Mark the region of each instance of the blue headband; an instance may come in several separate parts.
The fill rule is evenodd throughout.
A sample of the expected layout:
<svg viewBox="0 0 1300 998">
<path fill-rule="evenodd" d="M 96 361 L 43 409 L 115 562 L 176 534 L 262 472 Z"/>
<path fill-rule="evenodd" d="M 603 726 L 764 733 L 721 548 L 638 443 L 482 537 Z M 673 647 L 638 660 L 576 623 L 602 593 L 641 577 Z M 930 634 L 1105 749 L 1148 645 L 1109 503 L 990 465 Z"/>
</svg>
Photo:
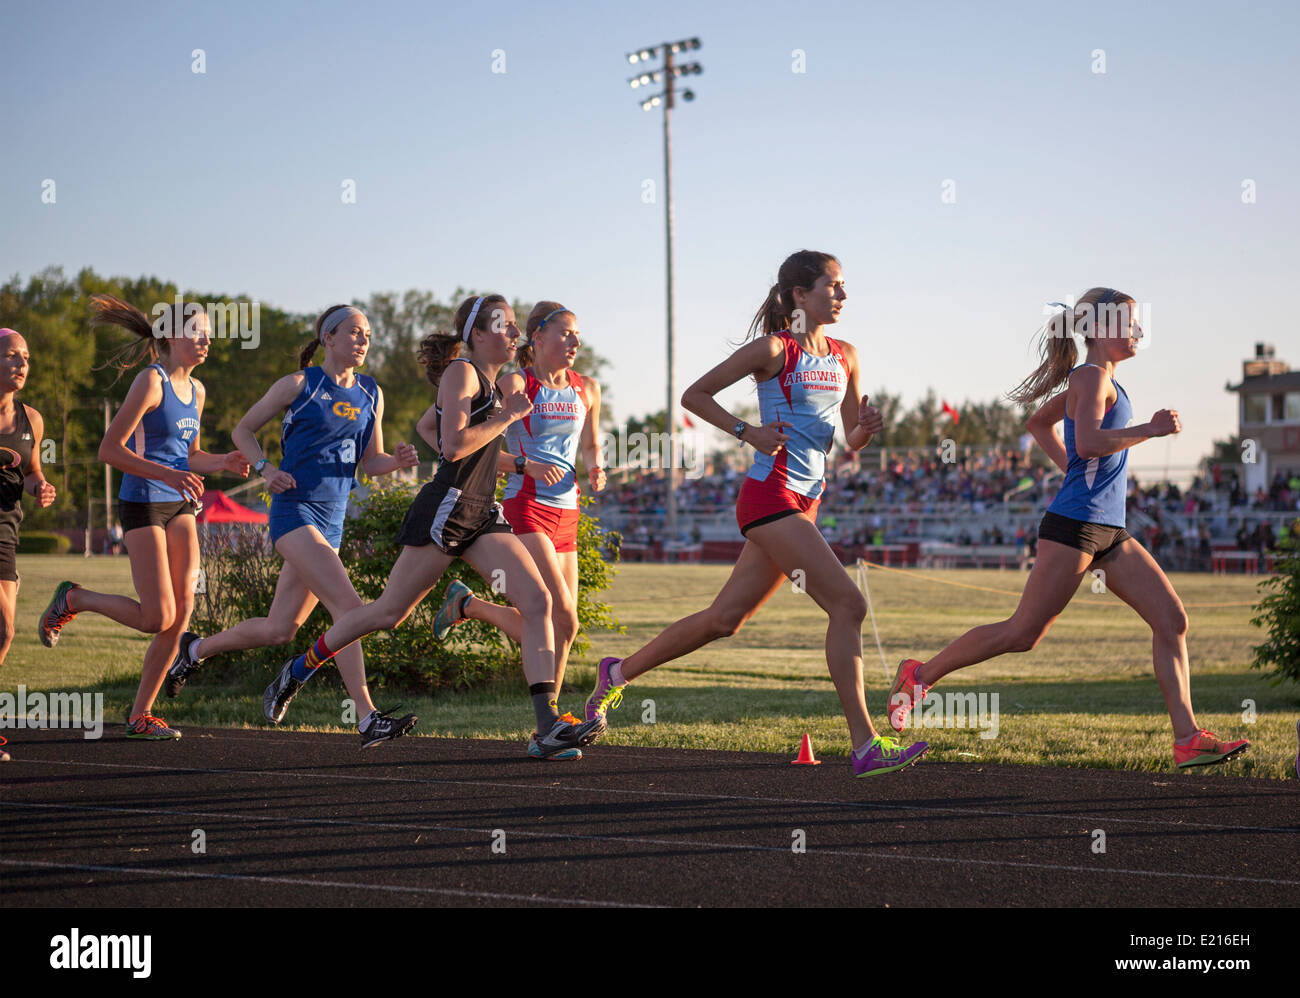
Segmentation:
<svg viewBox="0 0 1300 998">
<path fill-rule="evenodd" d="M 561 307 L 552 311 L 544 318 L 541 321 L 530 337 L 529 342 L 531 343 L 533 338 L 545 325 L 548 322 L 557 315 L 569 312 L 566 307 Z"/>
</svg>

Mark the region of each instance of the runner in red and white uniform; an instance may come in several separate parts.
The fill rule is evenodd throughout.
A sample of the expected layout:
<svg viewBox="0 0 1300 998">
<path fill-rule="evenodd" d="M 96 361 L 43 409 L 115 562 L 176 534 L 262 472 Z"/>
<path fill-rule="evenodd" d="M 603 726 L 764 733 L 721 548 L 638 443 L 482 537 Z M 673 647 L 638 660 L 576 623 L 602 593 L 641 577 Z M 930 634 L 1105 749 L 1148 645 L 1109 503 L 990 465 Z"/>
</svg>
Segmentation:
<svg viewBox="0 0 1300 998">
<path fill-rule="evenodd" d="M 737 517 L 746 542 L 731 576 L 711 607 L 678 621 L 626 660 L 607 658 L 600 663 L 596 688 L 586 705 L 587 717 L 600 716 L 621 700 L 623 685 L 651 669 L 737 631 L 770 598 L 787 577 L 795 578 L 829 616 L 826 644 L 827 665 L 846 716 L 852 743 L 851 764 L 856 777 L 900 770 L 918 760 L 929 748 L 923 741 L 904 747 L 875 731 L 865 704 L 862 677 L 861 625 L 867 611 L 864 598 L 817 529 L 814 516 L 824 485 L 825 459 L 833 444 L 837 418 L 842 425 L 849 449 L 861 450 L 884 425 L 881 415 L 858 390 L 860 370 L 856 349 L 826 335 L 824 328 L 836 322 L 846 297 L 840 262 L 828 254 L 802 250 L 788 258 L 750 329 L 752 340 L 686 390 L 681 404 L 708 422 L 732 432 L 759 452 L 738 497 Z M 758 382 L 762 425 L 755 427 L 728 414 L 713 396 L 748 375 Z"/>
</svg>

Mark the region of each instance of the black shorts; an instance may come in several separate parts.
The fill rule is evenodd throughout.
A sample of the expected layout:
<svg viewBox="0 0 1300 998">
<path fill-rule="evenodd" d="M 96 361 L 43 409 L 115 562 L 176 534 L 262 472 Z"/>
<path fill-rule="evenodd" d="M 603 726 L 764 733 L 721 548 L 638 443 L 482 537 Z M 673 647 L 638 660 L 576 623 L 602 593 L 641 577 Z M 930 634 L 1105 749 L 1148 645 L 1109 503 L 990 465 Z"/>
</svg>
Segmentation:
<svg viewBox="0 0 1300 998">
<path fill-rule="evenodd" d="M 16 545 L 0 535 L 0 581 L 6 581 L 19 582 L 19 577 L 16 567 Z"/>
<path fill-rule="evenodd" d="M 481 536 L 491 533 L 512 533 L 499 502 L 464 495 L 457 489 L 446 487 L 436 482 L 430 482 L 423 487 L 408 510 L 397 536 L 397 544 L 405 546 L 422 546 L 432 543 L 449 555 L 458 557 Z"/>
<path fill-rule="evenodd" d="M 118 517 L 124 534 L 136 528 L 156 526 L 165 528 L 173 520 L 179 516 L 196 514 L 197 508 L 188 499 L 176 502 L 148 503 L 119 500 L 118 509 Z"/>
<path fill-rule="evenodd" d="M 1100 561 L 1131 537 L 1125 528 L 1090 523 L 1049 512 L 1044 515 L 1039 528 L 1038 538 L 1062 544 L 1093 555 L 1093 563 Z"/>
</svg>

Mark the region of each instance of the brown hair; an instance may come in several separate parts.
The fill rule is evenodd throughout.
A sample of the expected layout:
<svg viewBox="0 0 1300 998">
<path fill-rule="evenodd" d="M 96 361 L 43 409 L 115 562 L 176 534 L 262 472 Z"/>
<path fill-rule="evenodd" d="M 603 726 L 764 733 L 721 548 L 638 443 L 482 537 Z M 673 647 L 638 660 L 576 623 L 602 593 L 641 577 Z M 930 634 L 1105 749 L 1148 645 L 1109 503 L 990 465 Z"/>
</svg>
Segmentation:
<svg viewBox="0 0 1300 998">
<path fill-rule="evenodd" d="M 92 308 L 91 326 L 117 326 L 135 335 L 139 339 L 116 350 L 99 369 L 110 366 L 116 368 L 118 376 L 146 359 L 151 363 L 170 350 L 170 337 L 162 335 L 162 330 L 169 328 L 172 336 L 185 328 L 186 313 L 193 308 L 202 311 L 202 306 L 197 303 L 187 302 L 173 303 L 152 323 L 139 309 L 111 295 L 99 294 L 91 296 Z"/>
<path fill-rule="evenodd" d="M 545 300 L 537 303 L 531 311 L 526 322 L 525 331 L 527 342 L 519 346 L 516 351 L 515 362 L 521 370 L 532 365 L 535 359 L 535 354 L 532 342 L 534 336 L 541 327 L 543 321 L 552 313 L 574 315 L 572 311 L 564 307 L 560 302 Z"/>
<path fill-rule="evenodd" d="M 417 347 L 417 361 L 426 366 L 426 377 L 435 388 L 439 385 L 440 379 L 448 364 L 469 348 L 463 337 L 465 326 L 479 296 L 471 296 L 461 303 L 454 316 L 454 330 L 451 334 L 434 333 L 424 338 Z M 487 330 L 491 315 L 488 305 L 507 304 L 506 298 L 499 294 L 490 294 L 483 297 L 472 329 Z"/>
<path fill-rule="evenodd" d="M 811 288 L 823 276 L 829 264 L 839 262 L 834 255 L 816 251 L 802 250 L 788 256 L 779 269 L 777 283 L 773 285 L 765 301 L 756 314 L 751 324 L 746 340 L 773 333 L 790 327 L 796 307 L 793 294 L 794 288 Z"/>
<path fill-rule="evenodd" d="M 1087 342 L 1098 337 L 1098 315 L 1109 317 L 1117 312 L 1122 316 L 1127 310 L 1136 307 L 1136 301 L 1129 295 L 1106 287 L 1093 287 L 1084 293 L 1073 308 L 1067 306 L 1050 319 L 1039 334 L 1042 359 L 1040 365 L 1009 394 L 1008 399 L 1023 405 L 1034 405 L 1053 394 L 1068 378 L 1078 359 L 1078 350 L 1072 335 L 1078 334 Z M 1100 336 L 1119 335 L 1119 330 L 1112 330 L 1109 323 Z"/>
<path fill-rule="evenodd" d="M 315 334 L 313 340 L 304 346 L 299 353 L 300 370 L 309 367 L 318 347 L 322 346 L 322 339 L 321 328 L 326 319 L 333 313 L 342 308 L 355 307 L 339 304 L 330 307 L 318 316 L 314 329 Z"/>
</svg>

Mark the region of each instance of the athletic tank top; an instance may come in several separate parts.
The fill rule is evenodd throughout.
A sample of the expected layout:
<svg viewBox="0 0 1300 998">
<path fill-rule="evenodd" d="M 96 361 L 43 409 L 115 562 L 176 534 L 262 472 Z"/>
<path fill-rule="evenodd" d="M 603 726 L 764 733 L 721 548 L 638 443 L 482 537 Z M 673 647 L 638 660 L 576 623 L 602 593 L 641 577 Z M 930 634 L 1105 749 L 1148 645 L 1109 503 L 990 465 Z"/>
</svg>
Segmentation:
<svg viewBox="0 0 1300 998">
<path fill-rule="evenodd" d="M 846 395 L 848 382 L 847 366 L 841 345 L 827 336 L 828 355 L 820 357 L 807 353 L 787 331 L 777 333 L 784 346 L 784 363 L 779 375 L 757 385 L 761 423 L 765 425 L 780 419 L 792 424 L 785 432 L 791 438 L 777 455 L 770 456 L 757 451 L 747 476 L 758 481 L 774 483 L 802 496 L 818 498 L 823 491 L 826 458 L 832 447 L 841 405 Z"/>
<path fill-rule="evenodd" d="M 373 378 L 355 373 L 352 387 L 342 388 L 318 366 L 304 369 L 304 384 L 299 394 L 286 411 L 282 421 L 282 460 L 279 468 L 295 477 L 296 487 L 279 494 L 276 498 L 299 502 L 345 502 L 356 483 L 356 469 L 373 435 L 379 388 Z"/>
<path fill-rule="evenodd" d="M 173 469 L 189 471 L 188 458 L 189 449 L 199 430 L 196 384 L 191 380 L 191 399 L 187 404 L 178 397 L 166 372 L 160 363 L 149 366 L 161 375 L 163 399 L 159 406 L 142 417 L 133 436 L 127 443 L 128 449 L 138 456 Z M 119 499 L 124 501 L 156 503 L 177 502 L 186 499 L 180 492 L 163 482 L 125 473 L 119 491 Z"/>
<path fill-rule="evenodd" d="M 457 489 L 465 500 L 479 500 L 489 505 L 494 499 L 497 473 L 497 462 L 501 446 L 501 435 L 497 434 L 487 445 L 457 461 L 440 460 L 433 482 L 443 489 Z M 471 400 L 469 426 L 478 426 L 503 409 L 501 393 L 479 368 L 466 358 L 456 358 L 452 362 L 467 363 L 474 369 L 479 381 L 479 389 Z M 442 409 L 435 405 L 435 416 L 438 438 L 441 444 Z"/>
<path fill-rule="evenodd" d="M 576 464 L 581 432 L 586 422 L 587 406 L 584 398 L 582 377 L 574 371 L 568 371 L 569 388 L 555 389 L 543 386 L 530 368 L 521 372 L 525 378 L 525 392 L 533 406 L 531 413 L 523 419 L 510 425 L 506 433 L 506 451 L 532 460 L 551 464 L 564 469 L 564 478 L 552 485 L 546 485 L 527 475 L 509 474 L 504 496 L 507 500 L 520 496 L 554 508 L 577 509 L 580 492 L 576 479 Z"/>
<path fill-rule="evenodd" d="M 1064 420 L 1064 440 L 1068 458 L 1066 475 L 1060 490 L 1048 510 L 1059 515 L 1094 524 L 1121 528 L 1126 525 L 1127 449 L 1098 458 L 1082 459 L 1077 453 L 1075 439 L 1075 421 L 1067 415 Z M 1128 427 L 1132 418 L 1132 406 L 1126 393 L 1117 381 L 1113 381 L 1117 392 L 1117 399 L 1106 412 L 1100 426 L 1106 430 Z"/>
<path fill-rule="evenodd" d="M 0 433 L 0 540 L 16 540 L 17 529 L 23 518 L 22 500 L 26 470 L 30 463 L 33 450 L 36 446 L 25 406 L 21 401 L 14 400 L 14 426 L 11 431 Z"/>
</svg>

